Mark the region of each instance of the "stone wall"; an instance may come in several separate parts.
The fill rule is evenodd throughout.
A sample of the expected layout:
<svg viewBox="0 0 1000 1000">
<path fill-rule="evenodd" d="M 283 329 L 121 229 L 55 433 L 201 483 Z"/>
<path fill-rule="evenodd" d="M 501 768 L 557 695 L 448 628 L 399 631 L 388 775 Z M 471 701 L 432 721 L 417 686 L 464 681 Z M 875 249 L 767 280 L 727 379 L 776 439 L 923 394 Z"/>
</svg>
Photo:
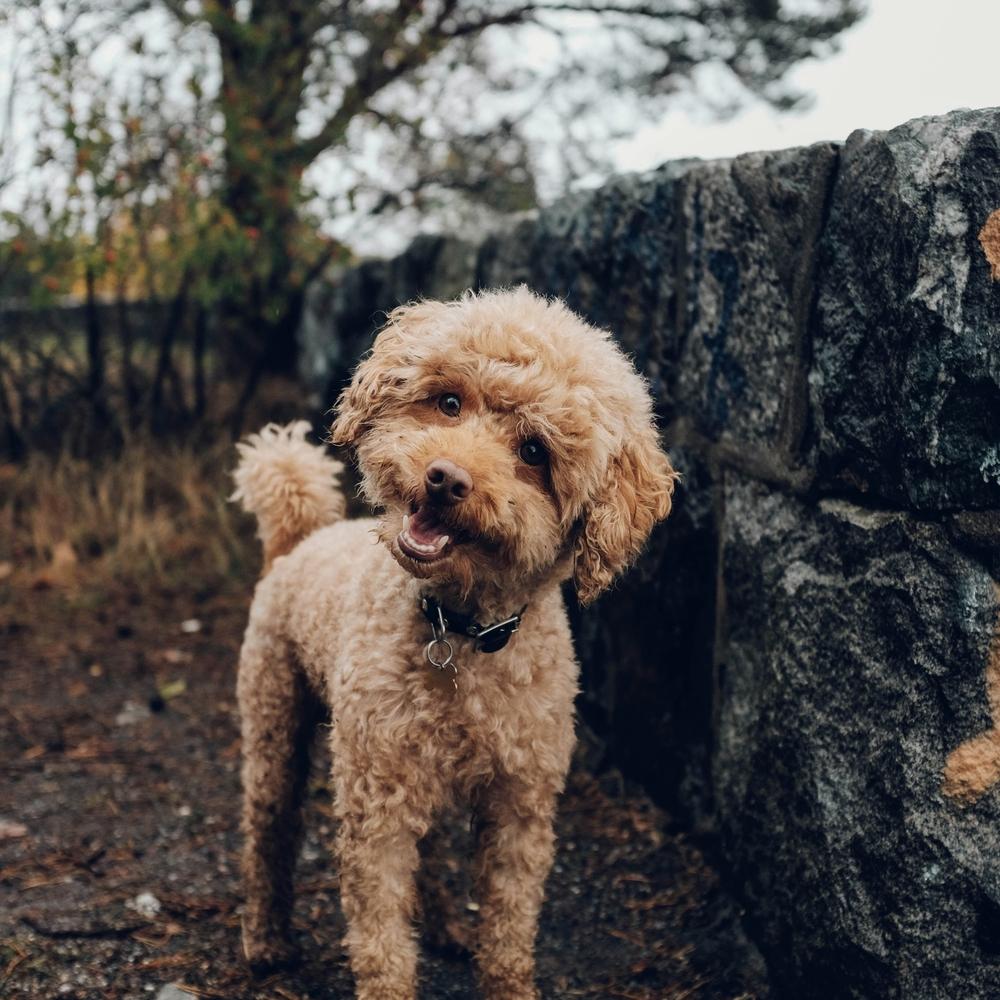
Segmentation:
<svg viewBox="0 0 1000 1000">
<path fill-rule="evenodd" d="M 317 391 L 330 401 L 386 309 L 419 295 L 450 296 L 468 288 L 520 282 L 565 299 L 591 321 L 612 328 L 652 383 L 667 444 L 684 479 L 675 510 L 632 575 L 593 609 L 573 616 L 586 687 L 581 709 L 617 761 L 695 827 L 716 831 L 732 887 L 746 906 L 749 929 L 768 961 L 776 995 L 794 997 L 986 998 L 1000 992 L 1000 644 L 994 641 L 1000 598 L 1000 243 L 1000 109 L 916 120 L 886 133 L 855 132 L 845 143 L 742 156 L 728 162 L 677 162 L 643 177 L 624 177 L 510 225 L 478 246 L 425 237 L 393 261 L 371 261 L 313 292 L 303 364 Z"/>
</svg>

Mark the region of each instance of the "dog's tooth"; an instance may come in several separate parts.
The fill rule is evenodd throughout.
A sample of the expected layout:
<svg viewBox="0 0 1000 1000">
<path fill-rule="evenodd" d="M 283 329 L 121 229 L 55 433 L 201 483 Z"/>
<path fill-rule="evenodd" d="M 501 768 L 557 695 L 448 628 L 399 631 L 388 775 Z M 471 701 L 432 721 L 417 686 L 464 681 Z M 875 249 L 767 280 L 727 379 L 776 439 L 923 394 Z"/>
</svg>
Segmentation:
<svg viewBox="0 0 1000 1000">
<path fill-rule="evenodd" d="M 404 514 L 402 518 L 402 530 L 407 533 L 409 524 L 410 518 L 408 514 Z"/>
<path fill-rule="evenodd" d="M 399 538 L 408 547 L 419 553 L 430 556 L 439 554 L 451 539 L 449 535 L 440 536 L 432 543 L 422 543 L 417 541 L 405 526 L 399 534 Z"/>
<path fill-rule="evenodd" d="M 427 552 L 427 547 L 422 543 L 417 542 L 411 535 L 407 529 L 402 534 L 407 545 L 418 551 L 423 552 Z"/>
</svg>

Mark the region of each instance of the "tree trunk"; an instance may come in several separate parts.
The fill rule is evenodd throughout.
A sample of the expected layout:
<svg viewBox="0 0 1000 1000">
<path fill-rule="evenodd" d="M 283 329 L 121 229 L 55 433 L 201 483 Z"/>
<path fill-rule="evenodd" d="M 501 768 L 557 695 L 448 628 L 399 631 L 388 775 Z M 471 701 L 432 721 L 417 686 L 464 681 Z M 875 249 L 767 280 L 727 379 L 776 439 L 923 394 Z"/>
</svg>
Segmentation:
<svg viewBox="0 0 1000 1000">
<path fill-rule="evenodd" d="M 22 435 L 15 424 L 15 416 L 6 390 L 4 368 L 7 367 L 0 362 L 0 415 L 3 419 L 0 424 L 5 430 L 6 440 L 5 451 L 7 456 L 15 462 L 22 458 L 25 452 L 25 443 Z"/>
<path fill-rule="evenodd" d="M 86 295 L 85 318 L 87 364 L 87 394 L 91 400 L 97 401 L 103 389 L 105 370 L 103 335 L 96 299 L 95 276 L 92 267 L 88 265 L 85 272 Z"/>
<path fill-rule="evenodd" d="M 190 272 L 186 270 L 181 279 L 180 285 L 171 305 L 160 332 L 158 357 L 150 397 L 150 404 L 147 416 L 151 427 L 155 430 L 162 430 L 165 423 L 165 414 L 163 410 L 163 397 L 166 381 L 173 368 L 172 351 L 177 332 L 183 320 L 187 302 L 188 285 L 190 280 Z"/>
<path fill-rule="evenodd" d="M 296 333 L 301 311 L 302 264 L 297 259 L 298 208 L 301 200 L 302 155 L 296 132 L 310 50 L 308 15 L 312 0 L 291 0 L 283 4 L 255 4 L 250 12 L 255 32 L 238 29 L 224 16 L 212 20 L 222 59 L 222 108 L 225 119 L 226 157 L 223 204 L 240 231 L 238 259 L 222 262 L 229 280 L 219 307 L 219 350 L 225 371 L 246 377 L 246 386 L 255 386 L 262 373 L 293 374 L 297 355 Z"/>
<path fill-rule="evenodd" d="M 133 420 L 138 400 L 138 391 L 136 383 L 133 354 L 134 344 L 134 335 L 128 310 L 128 304 L 125 293 L 124 280 L 121 280 L 117 290 L 117 307 L 122 355 L 122 379 L 125 410 L 129 424 Z"/>
<path fill-rule="evenodd" d="M 206 409 L 206 392 L 205 359 L 208 335 L 208 311 L 204 305 L 200 305 L 197 310 L 192 345 L 193 376 L 194 414 L 195 420 L 201 420 L 204 416 Z"/>
</svg>

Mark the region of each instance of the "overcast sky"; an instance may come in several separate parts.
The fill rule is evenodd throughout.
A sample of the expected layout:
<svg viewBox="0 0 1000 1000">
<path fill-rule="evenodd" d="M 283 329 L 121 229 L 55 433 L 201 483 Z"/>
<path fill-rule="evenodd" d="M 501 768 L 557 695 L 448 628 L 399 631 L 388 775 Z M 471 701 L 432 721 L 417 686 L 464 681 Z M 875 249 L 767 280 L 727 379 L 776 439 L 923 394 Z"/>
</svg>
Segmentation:
<svg viewBox="0 0 1000 1000">
<path fill-rule="evenodd" d="M 646 128 L 617 151 L 620 170 L 642 170 L 666 160 L 694 156 L 708 158 L 730 156 L 749 151 L 795 146 L 828 139 L 843 140 L 856 128 L 887 129 L 915 117 L 946 112 L 961 107 L 987 107 L 1000 105 L 1000 0 L 869 0 L 869 14 L 851 31 L 842 36 L 841 51 L 827 60 L 800 65 L 788 79 L 798 87 L 814 95 L 812 106 L 804 112 L 779 114 L 762 105 L 751 107 L 729 122 L 711 122 L 706 115 L 678 107 L 656 126 Z"/>
</svg>

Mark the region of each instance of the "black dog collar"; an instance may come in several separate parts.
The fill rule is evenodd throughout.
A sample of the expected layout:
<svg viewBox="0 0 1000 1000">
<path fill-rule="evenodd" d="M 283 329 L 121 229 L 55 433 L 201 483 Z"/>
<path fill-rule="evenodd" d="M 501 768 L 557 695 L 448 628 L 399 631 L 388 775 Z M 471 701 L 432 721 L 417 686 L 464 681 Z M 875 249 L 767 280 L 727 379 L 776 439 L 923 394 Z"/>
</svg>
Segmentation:
<svg viewBox="0 0 1000 1000">
<path fill-rule="evenodd" d="M 484 627 L 470 616 L 442 606 L 432 596 L 423 596 L 420 601 L 420 609 L 431 624 L 437 628 L 443 620 L 445 630 L 476 640 L 476 651 L 487 653 L 497 652 L 506 646 L 514 632 L 518 630 L 527 604 L 516 614 L 502 621 Z"/>
</svg>

